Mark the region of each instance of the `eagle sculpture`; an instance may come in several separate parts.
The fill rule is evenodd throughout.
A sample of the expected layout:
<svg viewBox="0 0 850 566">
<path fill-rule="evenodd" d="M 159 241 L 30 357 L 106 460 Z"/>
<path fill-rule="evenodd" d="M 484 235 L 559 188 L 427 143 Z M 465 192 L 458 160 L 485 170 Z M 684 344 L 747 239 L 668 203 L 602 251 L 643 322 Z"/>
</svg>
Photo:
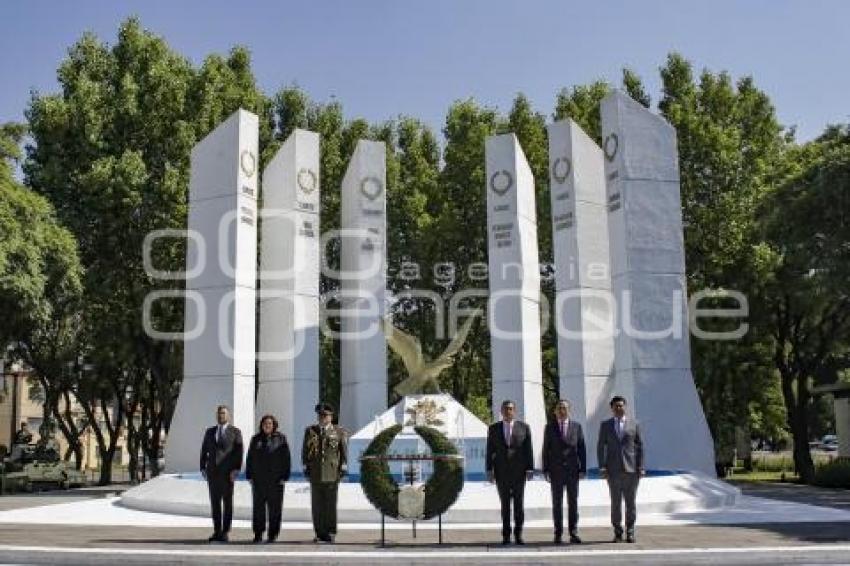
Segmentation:
<svg viewBox="0 0 850 566">
<path fill-rule="evenodd" d="M 461 349 L 477 317 L 481 314 L 481 310 L 475 310 L 467 319 L 444 351 L 437 358 L 426 362 L 424 358 L 420 341 L 409 334 L 392 325 L 390 316 L 381 320 L 381 326 L 391 349 L 402 359 L 409 376 L 393 388 L 397 394 L 403 396 L 424 393 L 440 393 L 438 378 L 439 374 L 453 364 L 454 357 Z"/>
</svg>

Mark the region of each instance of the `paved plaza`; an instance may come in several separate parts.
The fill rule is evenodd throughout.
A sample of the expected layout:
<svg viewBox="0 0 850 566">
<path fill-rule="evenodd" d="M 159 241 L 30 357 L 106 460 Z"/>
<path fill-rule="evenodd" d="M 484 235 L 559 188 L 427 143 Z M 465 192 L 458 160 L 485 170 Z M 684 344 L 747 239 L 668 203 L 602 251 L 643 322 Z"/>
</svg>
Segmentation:
<svg viewBox="0 0 850 566">
<path fill-rule="evenodd" d="M 203 518 L 185 518 L 147 513 L 137 524 L 107 525 L 116 515 L 90 516 L 94 509 L 105 509 L 114 499 L 116 488 L 0 497 L 0 561 L 7 563 L 115 564 L 180 563 L 341 563 L 352 564 L 399 563 L 586 563 L 590 561 L 617 564 L 725 564 L 850 563 L 850 492 L 780 484 L 741 484 L 744 505 L 712 519 L 651 516 L 639 521 L 637 544 L 612 544 L 610 529 L 597 521 L 580 529 L 585 544 L 559 547 L 551 544 L 551 530 L 545 522 L 535 521 L 527 529 L 525 546 L 500 546 L 498 525 L 447 525 L 443 532 L 444 544 L 437 544 L 438 534 L 433 523 L 420 524 L 415 538 L 407 524 L 393 523 L 387 528 L 385 549 L 380 547 L 380 530 L 374 525 L 342 525 L 335 545 L 313 545 L 311 529 L 304 523 L 286 524 L 277 544 L 256 546 L 250 543 L 252 534 L 246 521 L 236 521 L 229 545 L 211 545 L 204 542 L 210 530 Z M 16 517 L 38 519 L 46 522 L 10 522 Z M 80 512 L 78 526 L 68 511 Z M 756 513 L 765 514 L 764 521 L 758 523 Z M 139 513 L 121 509 L 114 513 Z M 797 513 L 803 521 L 793 521 Z M 130 515 L 134 521 L 143 515 Z"/>
</svg>

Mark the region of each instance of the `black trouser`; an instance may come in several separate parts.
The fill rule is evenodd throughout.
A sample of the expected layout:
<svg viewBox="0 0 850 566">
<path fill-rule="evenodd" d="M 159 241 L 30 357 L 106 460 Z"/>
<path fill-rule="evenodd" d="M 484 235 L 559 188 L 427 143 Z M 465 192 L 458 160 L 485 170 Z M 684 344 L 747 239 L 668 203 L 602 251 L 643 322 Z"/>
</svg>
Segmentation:
<svg viewBox="0 0 850 566">
<path fill-rule="evenodd" d="M 338 482 L 311 482 L 311 501 L 312 519 L 314 528 L 317 538 L 322 539 L 326 539 L 331 535 L 335 535 L 337 531 L 337 508 Z"/>
<path fill-rule="evenodd" d="M 284 490 L 284 485 L 278 482 L 261 482 L 253 481 L 252 486 L 253 505 L 252 518 L 252 526 L 255 536 L 261 537 L 266 529 L 266 519 L 268 511 L 268 539 L 276 539 L 280 530 L 282 514 L 282 506 Z"/>
<path fill-rule="evenodd" d="M 502 531 L 503 538 L 510 538 L 511 530 L 511 504 L 513 504 L 514 536 L 521 536 L 524 519 L 524 505 L 523 501 L 524 497 L 525 479 L 518 480 L 516 479 L 497 481 L 497 488 L 501 504 L 501 513 L 503 526 Z"/>
<path fill-rule="evenodd" d="M 563 473 L 550 474 L 550 483 L 552 498 L 552 503 L 554 530 L 556 536 L 563 536 L 563 506 L 564 490 L 567 494 L 568 514 L 568 526 L 570 535 L 577 534 L 578 512 L 578 505 L 577 501 L 579 480 L 578 473 L 573 471 L 561 472 Z"/>
<path fill-rule="evenodd" d="M 225 534 L 230 531 L 232 519 L 233 499 L 234 482 L 230 480 L 230 476 L 228 472 L 207 472 L 207 480 L 210 498 L 213 525 L 215 534 Z M 223 518 L 222 515 L 222 505 L 223 507 Z"/>
</svg>

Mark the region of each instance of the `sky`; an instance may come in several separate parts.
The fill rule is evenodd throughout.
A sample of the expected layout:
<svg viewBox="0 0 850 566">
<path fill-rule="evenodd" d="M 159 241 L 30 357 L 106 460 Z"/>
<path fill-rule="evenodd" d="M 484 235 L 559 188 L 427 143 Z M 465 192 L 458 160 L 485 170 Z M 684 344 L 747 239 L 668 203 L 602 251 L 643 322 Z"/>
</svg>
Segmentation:
<svg viewBox="0 0 850 566">
<path fill-rule="evenodd" d="M 251 49 L 255 74 L 262 89 L 269 95 L 282 86 L 298 84 L 316 101 L 340 100 L 347 116 L 379 121 L 402 115 L 415 116 L 439 131 L 450 103 L 470 97 L 507 112 L 516 93 L 525 92 L 537 110 L 551 116 L 559 89 L 603 79 L 618 83 L 624 65 L 640 73 L 655 103 L 659 97 L 658 69 L 671 51 L 679 51 L 698 69 L 727 70 L 735 78 L 749 74 L 771 98 L 783 125 L 796 126 L 798 139 L 807 140 L 817 136 L 828 123 L 850 122 L 850 1 L 842 0 L 569 1 L 501 0 L 315 0 L 283 1 L 235 0 L 57 1 L 2 2 L 0 18 L 0 122 L 21 121 L 32 90 L 45 93 L 57 91 L 56 69 L 69 47 L 87 30 L 112 45 L 120 22 L 133 15 L 195 64 L 211 53 L 225 53 L 237 43 Z"/>
</svg>

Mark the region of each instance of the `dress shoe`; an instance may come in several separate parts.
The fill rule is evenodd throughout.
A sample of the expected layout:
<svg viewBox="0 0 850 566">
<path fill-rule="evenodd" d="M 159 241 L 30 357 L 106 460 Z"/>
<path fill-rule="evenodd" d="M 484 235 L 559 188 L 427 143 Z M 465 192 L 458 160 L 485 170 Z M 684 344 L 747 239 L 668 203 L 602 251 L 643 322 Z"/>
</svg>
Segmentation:
<svg viewBox="0 0 850 566">
<path fill-rule="evenodd" d="M 515 544 L 518 545 L 523 545 L 525 544 L 523 538 L 520 536 L 516 536 L 515 539 Z"/>
<path fill-rule="evenodd" d="M 620 543 L 623 542 L 623 535 L 621 534 L 615 534 L 612 542 L 616 543 Z"/>
<path fill-rule="evenodd" d="M 208 542 L 212 543 L 213 542 L 218 542 L 220 535 L 219 533 L 214 533 L 208 538 Z"/>
<path fill-rule="evenodd" d="M 262 539 L 262 534 L 255 534 L 253 538 L 253 542 L 254 544 L 258 544 L 262 542 L 263 538 Z"/>
<path fill-rule="evenodd" d="M 635 543 L 636 541 L 634 534 L 628 534 L 626 537 L 626 542 L 629 543 Z"/>
<path fill-rule="evenodd" d="M 222 533 L 219 538 L 218 541 L 218 542 L 223 543 L 228 543 L 229 541 L 229 537 L 227 533 Z"/>
<path fill-rule="evenodd" d="M 559 545 L 563 544 L 563 539 L 562 535 L 555 535 L 554 540 L 554 544 Z"/>
<path fill-rule="evenodd" d="M 269 537 L 266 541 L 267 544 L 272 544 L 276 542 L 277 538 L 276 536 L 274 537 Z"/>
<path fill-rule="evenodd" d="M 582 542 L 581 538 L 576 534 L 571 534 L 569 538 L 570 539 L 570 543 L 577 544 L 581 544 Z"/>
<path fill-rule="evenodd" d="M 510 538 L 508 537 L 503 537 L 501 545 L 509 545 L 510 543 Z"/>
</svg>

